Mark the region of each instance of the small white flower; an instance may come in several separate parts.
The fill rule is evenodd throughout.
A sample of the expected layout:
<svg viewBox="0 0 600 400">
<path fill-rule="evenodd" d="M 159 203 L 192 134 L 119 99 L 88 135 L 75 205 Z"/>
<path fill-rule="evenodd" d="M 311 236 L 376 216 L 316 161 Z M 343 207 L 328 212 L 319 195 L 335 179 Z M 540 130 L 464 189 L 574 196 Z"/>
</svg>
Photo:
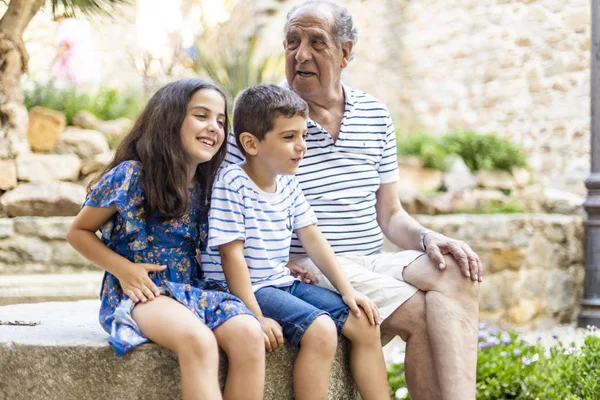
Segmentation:
<svg viewBox="0 0 600 400">
<path fill-rule="evenodd" d="M 399 388 L 395 393 L 395 399 L 404 399 L 407 397 L 408 393 L 408 389 L 403 387 L 401 388 Z"/>
</svg>

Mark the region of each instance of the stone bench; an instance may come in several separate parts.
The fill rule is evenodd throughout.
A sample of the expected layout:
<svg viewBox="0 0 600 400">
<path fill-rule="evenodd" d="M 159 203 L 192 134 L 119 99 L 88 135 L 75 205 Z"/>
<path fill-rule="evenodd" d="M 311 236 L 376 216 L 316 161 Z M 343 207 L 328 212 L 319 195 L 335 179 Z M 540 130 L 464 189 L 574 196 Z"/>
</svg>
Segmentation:
<svg viewBox="0 0 600 400">
<path fill-rule="evenodd" d="M 25 323 L 39 322 L 39 325 L 31 326 L 0 325 L 0 399 L 23 400 L 28 399 L 61 400 L 128 399 L 160 400 L 181 398 L 179 369 L 176 357 L 173 353 L 155 344 L 145 344 L 123 357 L 118 357 L 107 342 L 107 334 L 101 329 L 97 320 L 99 300 L 83 300 L 72 302 L 55 302 L 31 304 L 22 304 L 0 307 L 0 321 L 21 321 Z M 267 354 L 265 399 L 272 400 L 293 399 L 292 384 L 292 366 L 297 352 L 290 346 L 286 345 L 277 352 Z M 329 399 L 355 399 L 359 398 L 349 373 L 348 344 L 344 339 L 339 345 L 332 371 L 329 390 Z M 226 357 L 222 354 L 219 374 L 222 383 L 226 373 Z"/>
</svg>

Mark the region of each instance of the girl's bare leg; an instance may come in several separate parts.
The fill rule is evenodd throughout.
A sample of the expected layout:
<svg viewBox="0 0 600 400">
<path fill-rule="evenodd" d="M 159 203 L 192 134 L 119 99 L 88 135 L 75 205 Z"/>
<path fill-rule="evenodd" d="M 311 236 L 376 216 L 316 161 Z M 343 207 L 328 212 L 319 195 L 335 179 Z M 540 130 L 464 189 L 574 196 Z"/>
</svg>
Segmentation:
<svg viewBox="0 0 600 400">
<path fill-rule="evenodd" d="M 159 296 L 152 301 L 136 305 L 131 315 L 144 335 L 152 341 L 173 351 L 178 357 L 181 373 L 182 396 L 184 400 L 217 400 L 222 399 L 218 382 L 218 365 L 219 359 L 217 343 L 212 331 L 201 322 L 197 316 L 184 306 L 175 300 L 166 296 Z"/>
</svg>

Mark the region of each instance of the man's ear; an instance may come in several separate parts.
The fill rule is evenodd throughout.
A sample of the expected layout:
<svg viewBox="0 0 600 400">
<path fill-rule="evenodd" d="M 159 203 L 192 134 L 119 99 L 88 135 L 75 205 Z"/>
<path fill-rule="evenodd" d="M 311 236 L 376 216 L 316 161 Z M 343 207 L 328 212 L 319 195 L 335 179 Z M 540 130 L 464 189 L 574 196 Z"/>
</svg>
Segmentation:
<svg viewBox="0 0 600 400">
<path fill-rule="evenodd" d="M 345 68 L 349 63 L 353 47 L 353 42 L 349 41 L 346 41 L 342 46 L 342 68 Z"/>
<path fill-rule="evenodd" d="M 252 134 L 248 132 L 242 132 L 239 138 L 241 144 L 245 152 L 249 155 L 256 156 L 258 152 L 258 138 Z"/>
</svg>

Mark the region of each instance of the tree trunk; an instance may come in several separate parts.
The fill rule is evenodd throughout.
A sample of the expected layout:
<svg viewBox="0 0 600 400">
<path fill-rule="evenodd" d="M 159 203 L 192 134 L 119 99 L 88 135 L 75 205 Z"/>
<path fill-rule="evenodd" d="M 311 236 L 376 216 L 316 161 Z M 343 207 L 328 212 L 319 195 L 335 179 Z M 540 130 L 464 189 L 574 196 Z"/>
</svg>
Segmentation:
<svg viewBox="0 0 600 400">
<path fill-rule="evenodd" d="M 19 154 L 30 151 L 27 139 L 28 113 L 24 105 L 24 100 L 20 82 L 22 75 L 26 72 L 29 58 L 22 39 L 23 32 L 28 24 L 44 3 L 44 0 L 11 0 L 5 13 L 0 20 L 0 159 L 14 158 Z"/>
</svg>

